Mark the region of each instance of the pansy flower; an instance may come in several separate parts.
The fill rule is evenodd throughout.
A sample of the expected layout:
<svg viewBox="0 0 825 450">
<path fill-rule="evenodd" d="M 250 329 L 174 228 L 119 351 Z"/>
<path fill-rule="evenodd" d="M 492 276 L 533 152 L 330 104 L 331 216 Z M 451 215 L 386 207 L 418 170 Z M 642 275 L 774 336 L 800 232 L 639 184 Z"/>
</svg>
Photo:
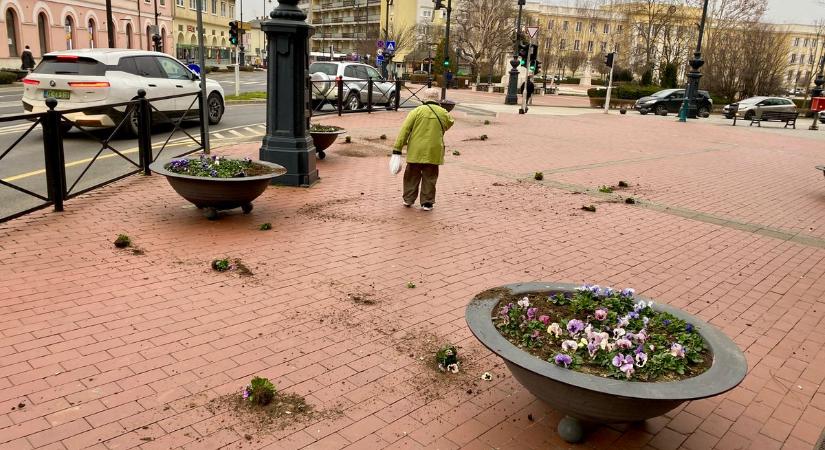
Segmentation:
<svg viewBox="0 0 825 450">
<path fill-rule="evenodd" d="M 562 333 L 562 330 L 559 324 L 554 322 L 548 327 L 547 331 L 549 334 L 553 334 L 557 339 Z"/>
<path fill-rule="evenodd" d="M 573 340 L 566 340 L 562 342 L 562 350 L 565 351 L 571 351 L 569 350 L 575 351 L 578 349 L 578 345 L 577 341 Z"/>
<path fill-rule="evenodd" d="M 522 299 L 517 302 L 520 307 L 525 308 L 529 307 L 530 305 L 529 298 L 527 297 L 523 297 Z"/>
<path fill-rule="evenodd" d="M 563 365 L 566 369 L 572 363 L 572 359 L 573 358 L 568 355 L 559 353 L 555 356 L 554 360 L 555 364 L 559 365 L 559 366 Z"/>
<path fill-rule="evenodd" d="M 547 315 L 542 315 L 538 317 L 539 322 L 540 322 L 546 326 L 549 326 L 550 322 L 550 317 Z"/>
<path fill-rule="evenodd" d="M 594 315 L 595 319 L 601 321 L 605 320 L 607 317 L 607 313 L 608 313 L 607 309 L 603 308 L 600 308 L 595 310 Z"/>
<path fill-rule="evenodd" d="M 621 291 L 621 295 L 625 297 L 633 297 L 635 293 L 635 290 L 631 288 L 626 288 Z"/>
<path fill-rule="evenodd" d="M 573 336 L 581 332 L 585 328 L 584 324 L 581 320 L 577 319 L 572 319 L 568 322 L 566 327 L 571 336 Z"/>
<path fill-rule="evenodd" d="M 670 350 L 670 354 L 675 357 L 684 358 L 685 356 L 685 350 L 683 346 L 681 344 L 677 343 L 673 343 L 671 346 Z"/>
</svg>

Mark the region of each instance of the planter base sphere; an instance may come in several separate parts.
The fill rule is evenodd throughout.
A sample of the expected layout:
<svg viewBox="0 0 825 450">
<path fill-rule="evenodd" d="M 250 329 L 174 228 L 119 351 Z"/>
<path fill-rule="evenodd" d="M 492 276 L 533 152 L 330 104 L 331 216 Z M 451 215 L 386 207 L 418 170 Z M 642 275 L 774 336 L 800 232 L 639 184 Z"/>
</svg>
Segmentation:
<svg viewBox="0 0 825 450">
<path fill-rule="evenodd" d="M 208 219 L 209 220 L 216 220 L 220 217 L 219 216 L 217 209 L 210 207 L 209 208 L 205 208 L 204 213 L 204 217 Z"/>
<path fill-rule="evenodd" d="M 561 438 L 570 443 L 576 443 L 580 442 L 584 439 L 585 431 L 583 425 L 580 420 L 570 416 L 565 416 L 560 421 L 557 427 L 557 432 Z"/>
</svg>

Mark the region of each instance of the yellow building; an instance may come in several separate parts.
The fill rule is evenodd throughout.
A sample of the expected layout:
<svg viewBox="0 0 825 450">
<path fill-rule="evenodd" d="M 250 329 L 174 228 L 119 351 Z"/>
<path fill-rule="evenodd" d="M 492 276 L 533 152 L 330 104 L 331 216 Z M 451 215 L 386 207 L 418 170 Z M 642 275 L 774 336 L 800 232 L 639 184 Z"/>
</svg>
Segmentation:
<svg viewBox="0 0 825 450">
<path fill-rule="evenodd" d="M 818 72 L 819 64 L 825 56 L 825 25 L 820 26 L 808 25 L 787 25 L 779 27 L 789 35 L 788 63 L 786 80 L 786 87 L 791 91 L 799 89 L 803 91 L 812 86 Z"/>
<path fill-rule="evenodd" d="M 379 15 L 381 8 L 380 2 L 385 0 L 310 0 L 309 4 L 301 3 L 302 8 L 308 8 L 308 16 L 307 21 L 315 27 L 315 33 L 310 42 L 310 51 L 316 55 L 329 54 L 330 50 L 337 56 L 343 54 L 364 56 L 368 54 L 374 58 L 375 52 L 375 42 L 379 37 Z"/>
<path fill-rule="evenodd" d="M 235 0 L 200 0 L 203 10 L 202 17 L 204 29 L 204 41 L 206 64 L 207 66 L 232 64 L 230 54 L 232 47 L 229 43 L 229 22 L 235 20 Z M 198 60 L 197 13 L 197 4 L 199 0 L 176 0 L 173 15 L 173 25 L 175 40 L 175 54 L 177 58 L 185 62 Z"/>
<path fill-rule="evenodd" d="M 435 57 L 436 47 L 444 35 L 444 27 L 446 23 L 446 9 L 434 10 L 433 0 L 393 0 L 390 6 L 388 0 L 381 0 L 380 23 L 381 40 L 394 40 L 397 45 L 393 59 L 394 68 L 390 68 L 393 73 L 400 74 L 407 70 L 427 70 L 423 65 L 428 55 Z M 453 12 L 455 13 L 460 0 L 453 0 Z"/>
</svg>

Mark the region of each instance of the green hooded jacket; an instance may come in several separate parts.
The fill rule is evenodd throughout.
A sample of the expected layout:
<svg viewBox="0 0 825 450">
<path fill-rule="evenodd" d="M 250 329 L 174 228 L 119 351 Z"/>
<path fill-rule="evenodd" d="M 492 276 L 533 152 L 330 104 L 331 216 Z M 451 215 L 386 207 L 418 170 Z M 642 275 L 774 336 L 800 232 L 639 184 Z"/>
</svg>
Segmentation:
<svg viewBox="0 0 825 450">
<path fill-rule="evenodd" d="M 443 133 L 454 125 L 454 120 L 446 110 L 436 103 L 432 102 L 426 102 L 410 112 L 404 122 L 394 145 L 394 153 L 400 154 L 403 147 L 407 144 L 407 155 L 406 159 L 407 163 L 443 164 L 444 159 Z"/>
</svg>

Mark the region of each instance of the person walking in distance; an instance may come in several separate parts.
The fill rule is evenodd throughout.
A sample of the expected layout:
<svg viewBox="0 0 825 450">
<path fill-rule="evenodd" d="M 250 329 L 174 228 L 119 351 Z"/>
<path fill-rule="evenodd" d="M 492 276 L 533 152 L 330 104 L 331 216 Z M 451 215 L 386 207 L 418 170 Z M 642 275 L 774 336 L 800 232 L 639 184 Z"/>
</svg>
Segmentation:
<svg viewBox="0 0 825 450">
<path fill-rule="evenodd" d="M 26 45 L 24 50 L 21 55 L 21 69 L 27 71 L 31 71 L 35 66 L 35 61 L 31 51 L 28 45 Z"/>
<path fill-rule="evenodd" d="M 437 87 L 424 90 L 423 103 L 408 114 L 393 147 L 393 155 L 390 162 L 391 172 L 396 173 L 400 172 L 402 148 L 407 145 L 407 163 L 403 179 L 403 205 L 410 208 L 419 196 L 419 188 L 421 209 L 429 212 L 435 204 L 436 184 L 439 173 L 439 165 L 443 164 L 445 150 L 443 137 L 445 132 L 453 126 L 454 120 L 446 110 L 439 105 L 440 91 Z"/>
</svg>

